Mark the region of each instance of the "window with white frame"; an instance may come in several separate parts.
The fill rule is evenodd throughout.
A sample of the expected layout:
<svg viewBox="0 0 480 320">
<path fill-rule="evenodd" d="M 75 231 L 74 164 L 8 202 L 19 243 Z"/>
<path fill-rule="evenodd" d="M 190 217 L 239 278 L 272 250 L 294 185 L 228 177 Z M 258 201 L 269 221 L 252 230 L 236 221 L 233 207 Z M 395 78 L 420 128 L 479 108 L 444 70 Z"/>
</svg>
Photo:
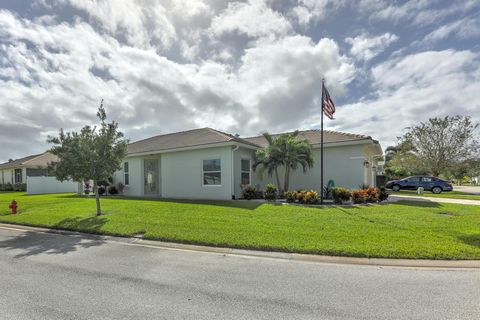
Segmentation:
<svg viewBox="0 0 480 320">
<path fill-rule="evenodd" d="M 124 185 L 129 185 L 129 164 L 128 162 L 124 162 Z"/>
<path fill-rule="evenodd" d="M 250 185 L 251 183 L 251 163 L 250 159 L 242 159 L 241 162 L 241 184 L 244 185 Z"/>
<path fill-rule="evenodd" d="M 208 186 L 213 185 L 221 185 L 221 159 L 209 159 L 207 160 L 203 160 L 202 166 L 203 175 L 202 180 L 203 178 L 203 185 Z"/>
</svg>

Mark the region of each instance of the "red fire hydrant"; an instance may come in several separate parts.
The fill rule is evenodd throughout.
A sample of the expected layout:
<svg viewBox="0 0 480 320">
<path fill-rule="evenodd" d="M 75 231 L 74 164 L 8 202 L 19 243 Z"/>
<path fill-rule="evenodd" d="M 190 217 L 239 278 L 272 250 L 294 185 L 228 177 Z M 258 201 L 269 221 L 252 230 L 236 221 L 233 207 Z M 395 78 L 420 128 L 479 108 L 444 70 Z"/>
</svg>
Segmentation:
<svg viewBox="0 0 480 320">
<path fill-rule="evenodd" d="M 10 210 L 11 208 L 11 213 L 13 214 L 17 214 L 17 204 L 16 200 L 12 200 L 11 204 L 9 206 Z"/>
</svg>

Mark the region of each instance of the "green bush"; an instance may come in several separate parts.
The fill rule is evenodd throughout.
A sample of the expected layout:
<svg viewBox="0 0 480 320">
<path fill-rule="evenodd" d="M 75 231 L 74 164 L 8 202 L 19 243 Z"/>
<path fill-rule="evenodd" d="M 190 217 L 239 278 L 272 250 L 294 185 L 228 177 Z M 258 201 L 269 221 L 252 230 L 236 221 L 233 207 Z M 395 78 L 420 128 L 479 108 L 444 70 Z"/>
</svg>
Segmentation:
<svg viewBox="0 0 480 320">
<path fill-rule="evenodd" d="M 17 183 L 13 185 L 13 191 L 24 192 L 26 191 L 26 184 L 22 183 Z"/>
<path fill-rule="evenodd" d="M 242 197 L 247 200 L 250 200 L 255 199 L 257 195 L 257 191 L 255 187 L 250 185 L 243 185 L 242 188 Z"/>
<path fill-rule="evenodd" d="M 380 202 L 384 201 L 388 199 L 389 195 L 385 187 L 380 187 L 379 190 L 379 202 Z"/>
<path fill-rule="evenodd" d="M 0 191 L 13 191 L 13 185 L 11 183 L 8 183 L 4 184 L 0 184 Z"/>
<path fill-rule="evenodd" d="M 108 193 L 112 195 L 115 195 L 119 193 L 118 189 L 116 188 L 118 187 L 116 187 L 112 185 L 113 186 L 109 186 L 108 189 Z"/>
<path fill-rule="evenodd" d="M 303 203 L 308 204 L 318 204 L 320 201 L 320 197 L 317 191 L 312 190 L 310 191 L 306 191 L 303 196 Z"/>
<path fill-rule="evenodd" d="M 336 187 L 331 190 L 331 191 L 334 202 L 334 203 L 339 204 L 350 201 L 352 195 L 351 191 L 345 188 L 341 187 Z"/>
<path fill-rule="evenodd" d="M 98 187 L 97 191 L 99 195 L 104 195 L 106 191 L 106 188 L 102 186 Z"/>
<path fill-rule="evenodd" d="M 277 186 L 271 183 L 269 183 L 264 187 L 263 194 L 264 199 L 265 199 L 268 201 L 272 201 L 276 200 L 278 195 L 278 191 Z"/>
<path fill-rule="evenodd" d="M 294 203 L 296 201 L 296 197 L 295 196 L 296 192 L 294 191 L 286 191 L 288 192 L 284 192 L 284 196 L 286 200 L 287 203 Z"/>
</svg>

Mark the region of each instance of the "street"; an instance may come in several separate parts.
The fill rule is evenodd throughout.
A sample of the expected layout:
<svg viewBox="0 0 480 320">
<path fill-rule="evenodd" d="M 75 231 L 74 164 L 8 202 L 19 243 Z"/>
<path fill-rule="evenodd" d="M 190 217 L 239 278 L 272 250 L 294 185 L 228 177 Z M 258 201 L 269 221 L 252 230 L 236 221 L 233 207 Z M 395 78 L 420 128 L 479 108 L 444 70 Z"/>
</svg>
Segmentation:
<svg viewBox="0 0 480 320">
<path fill-rule="evenodd" d="M 480 269 L 422 269 L 316 263 L 165 249 L 136 245 L 129 239 L 109 241 L 96 236 L 78 235 L 65 235 L 16 230 L 0 228 L 0 319 L 423 319 L 478 319 L 480 314 Z"/>
</svg>

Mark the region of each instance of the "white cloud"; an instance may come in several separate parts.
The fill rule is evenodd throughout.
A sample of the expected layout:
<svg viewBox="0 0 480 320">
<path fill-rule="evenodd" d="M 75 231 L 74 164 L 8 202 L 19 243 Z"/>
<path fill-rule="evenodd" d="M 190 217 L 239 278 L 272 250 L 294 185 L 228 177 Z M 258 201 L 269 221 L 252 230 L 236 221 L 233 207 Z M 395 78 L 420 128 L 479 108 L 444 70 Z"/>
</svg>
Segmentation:
<svg viewBox="0 0 480 320">
<path fill-rule="evenodd" d="M 371 59 L 376 56 L 383 51 L 392 43 L 398 40 L 399 38 L 396 34 L 386 33 L 379 36 L 374 37 L 370 37 L 365 34 L 360 35 L 353 38 L 349 37 L 345 39 L 345 42 L 351 45 L 350 53 L 358 59 L 366 61 Z"/>
<path fill-rule="evenodd" d="M 279 13 L 267 6 L 264 0 L 250 0 L 246 3 L 240 2 L 233 2 L 229 4 L 227 9 L 213 19 L 211 27 L 211 31 L 216 37 L 226 33 L 237 32 L 254 38 L 265 37 L 271 38 L 285 35 L 292 31 L 292 27 L 289 21 Z"/>
<path fill-rule="evenodd" d="M 299 25 L 306 27 L 311 24 L 314 24 L 322 20 L 331 12 L 341 7 L 345 6 L 347 2 L 343 0 L 299 0 L 297 5 L 292 9 L 292 14 L 296 19 Z"/>
<path fill-rule="evenodd" d="M 457 20 L 444 25 L 431 32 L 425 37 L 423 41 L 428 43 L 437 41 L 448 37 L 452 35 L 461 39 L 469 38 L 480 37 L 480 20 L 477 18 L 465 18 L 463 19 Z"/>
<path fill-rule="evenodd" d="M 145 138 L 151 135 L 202 126 L 210 126 L 223 130 L 245 134 L 255 134 L 266 129 L 278 131 L 300 127 L 307 116 L 315 112 L 315 100 L 320 96 L 320 79 L 324 75 L 333 85 L 330 91 L 341 94 L 344 85 L 351 81 L 355 72 L 352 62 L 341 54 L 335 41 L 326 38 L 316 42 L 305 36 L 285 36 L 278 40 L 260 39 L 241 56 L 237 67 L 208 59 L 197 63 L 179 63 L 163 56 L 155 49 L 132 46 L 119 41 L 110 34 L 98 32 L 85 22 L 46 24 L 14 16 L 9 11 L 0 11 L 0 75 L 0 96 L 9 98 L 0 100 L 0 143 L 3 147 L 1 159 L 42 151 L 47 146 L 44 142 L 48 134 L 55 134 L 59 128 L 76 129 L 94 120 L 96 109 L 101 98 L 105 98 L 107 110 L 131 139 Z M 11 126 L 24 128 L 25 135 L 19 135 Z M 13 139 L 23 147 L 17 148 L 8 142 Z"/>
<path fill-rule="evenodd" d="M 480 122 L 480 101 L 477 96 L 480 91 L 480 54 L 468 51 L 443 50 L 445 51 L 429 51 L 414 54 L 382 63 L 373 69 L 373 97 L 354 103 L 343 106 L 338 109 L 337 126 L 345 130 L 355 131 L 370 134 L 384 142 L 384 147 L 395 142 L 397 136 L 401 135 L 402 129 L 420 121 L 424 121 L 432 117 L 439 117 L 456 114 L 473 116 L 475 121 Z"/>
</svg>

